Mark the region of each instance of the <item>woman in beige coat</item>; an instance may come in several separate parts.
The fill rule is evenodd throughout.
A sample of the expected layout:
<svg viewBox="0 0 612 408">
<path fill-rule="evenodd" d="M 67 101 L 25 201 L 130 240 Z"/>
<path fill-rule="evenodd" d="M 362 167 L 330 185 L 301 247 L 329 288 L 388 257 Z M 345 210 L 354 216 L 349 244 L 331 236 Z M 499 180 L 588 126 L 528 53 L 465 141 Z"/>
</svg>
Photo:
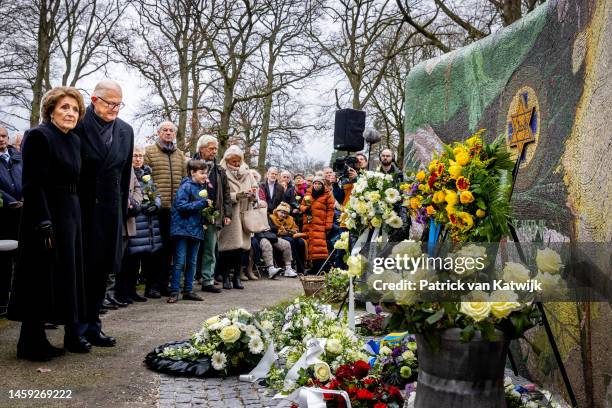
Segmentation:
<svg viewBox="0 0 612 408">
<path fill-rule="evenodd" d="M 247 256 L 251 245 L 251 234 L 244 231 L 241 220 L 241 211 L 245 211 L 257 198 L 256 193 L 258 186 L 256 181 L 252 175 L 248 166 L 244 161 L 244 156 L 242 151 L 238 146 L 232 145 L 226 151 L 219 165 L 226 171 L 229 186 L 232 205 L 232 222 L 221 230 L 218 241 L 220 261 L 220 270 L 223 276 L 223 289 L 229 289 L 233 288 L 243 289 L 240 279 L 240 274 L 243 256 Z M 229 280 L 230 268 L 234 271 L 232 281 Z"/>
</svg>

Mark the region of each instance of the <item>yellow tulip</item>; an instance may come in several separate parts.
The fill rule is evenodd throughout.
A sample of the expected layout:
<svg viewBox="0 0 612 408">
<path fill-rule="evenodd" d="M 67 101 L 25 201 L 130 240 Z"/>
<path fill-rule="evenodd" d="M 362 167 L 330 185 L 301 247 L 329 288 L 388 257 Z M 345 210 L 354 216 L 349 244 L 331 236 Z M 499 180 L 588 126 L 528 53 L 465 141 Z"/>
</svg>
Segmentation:
<svg viewBox="0 0 612 408">
<path fill-rule="evenodd" d="M 417 180 L 422 181 L 425 179 L 426 175 L 423 170 L 422 172 L 422 170 L 418 172 L 416 176 Z"/>
<path fill-rule="evenodd" d="M 474 199 L 473 194 L 469 191 L 462 191 L 460 194 L 460 200 L 462 204 L 468 204 L 474 201 Z"/>
<path fill-rule="evenodd" d="M 449 167 L 449 173 L 452 179 L 456 179 L 461 176 L 462 172 L 462 166 L 458 165 L 459 164 L 454 164 Z"/>
<path fill-rule="evenodd" d="M 486 213 L 484 210 L 478 209 L 476 212 L 476 216 L 480 218 L 481 218 L 485 217 Z"/>
</svg>

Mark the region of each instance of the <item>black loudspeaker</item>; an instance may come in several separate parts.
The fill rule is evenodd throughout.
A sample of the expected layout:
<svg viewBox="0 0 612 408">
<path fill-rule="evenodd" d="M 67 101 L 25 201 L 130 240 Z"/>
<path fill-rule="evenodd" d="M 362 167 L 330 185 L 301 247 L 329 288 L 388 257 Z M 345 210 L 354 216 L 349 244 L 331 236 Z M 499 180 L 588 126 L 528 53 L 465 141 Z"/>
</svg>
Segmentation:
<svg viewBox="0 0 612 408">
<path fill-rule="evenodd" d="M 363 135 L 365 127 L 366 112 L 352 109 L 342 109 L 336 111 L 335 116 L 334 141 L 334 149 L 338 150 L 354 152 L 360 151 L 364 149 L 364 140 Z"/>
</svg>

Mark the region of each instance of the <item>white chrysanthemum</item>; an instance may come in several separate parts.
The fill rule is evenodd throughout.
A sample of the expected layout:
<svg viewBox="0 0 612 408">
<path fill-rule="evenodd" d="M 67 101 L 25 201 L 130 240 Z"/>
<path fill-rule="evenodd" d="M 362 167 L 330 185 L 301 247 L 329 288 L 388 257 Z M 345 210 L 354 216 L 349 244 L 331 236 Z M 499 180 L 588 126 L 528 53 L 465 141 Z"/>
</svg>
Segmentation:
<svg viewBox="0 0 612 408">
<path fill-rule="evenodd" d="M 253 354 L 260 354 L 262 353 L 264 348 L 264 344 L 260 337 L 253 337 L 248 343 L 249 351 Z"/>
<path fill-rule="evenodd" d="M 385 221 L 389 226 L 395 229 L 398 229 L 402 227 L 403 226 L 403 222 L 401 218 L 396 215 L 391 217 Z"/>
<path fill-rule="evenodd" d="M 389 174 L 386 174 L 385 176 L 385 180 L 387 181 L 391 181 L 389 182 L 393 181 L 393 176 Z"/>
<path fill-rule="evenodd" d="M 250 338 L 254 337 L 258 337 L 260 336 L 260 332 L 259 331 L 255 326 L 251 325 L 247 325 L 244 327 L 244 331 Z"/>
<path fill-rule="evenodd" d="M 217 351 L 213 353 L 211 360 L 212 365 L 215 370 L 220 371 L 224 369 L 225 369 L 227 362 L 227 358 L 225 354 Z"/>
<path fill-rule="evenodd" d="M 394 188 L 389 188 L 385 190 L 385 201 L 390 204 L 394 204 L 400 200 L 401 198 L 399 191 Z"/>
<path fill-rule="evenodd" d="M 308 327 L 310 326 L 312 322 L 308 317 L 304 317 L 302 320 L 302 323 L 303 327 Z"/>
</svg>

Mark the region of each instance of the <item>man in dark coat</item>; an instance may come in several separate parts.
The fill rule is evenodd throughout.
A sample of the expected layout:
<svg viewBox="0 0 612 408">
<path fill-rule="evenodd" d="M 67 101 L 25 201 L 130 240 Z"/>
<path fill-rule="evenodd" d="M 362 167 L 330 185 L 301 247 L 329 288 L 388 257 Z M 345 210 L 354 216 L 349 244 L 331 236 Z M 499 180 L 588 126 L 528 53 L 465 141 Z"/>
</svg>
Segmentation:
<svg viewBox="0 0 612 408">
<path fill-rule="evenodd" d="M 270 167 L 266 173 L 265 180 L 260 186 L 260 199 L 266 201 L 268 214 L 272 214 L 274 209 L 283 201 L 285 191 L 283 186 L 278 181 L 278 169 L 275 167 Z"/>
<path fill-rule="evenodd" d="M 222 291 L 218 288 L 214 287 L 214 273 L 216 264 L 217 252 L 216 248 L 219 231 L 225 226 L 231 224 L 232 210 L 232 206 L 229 187 L 225 170 L 216 163 L 216 157 L 218 149 L 218 142 L 216 138 L 210 135 L 205 135 L 199 138 L 197 145 L 198 150 L 193 159 L 203 160 L 208 165 L 209 171 L 208 177 L 209 181 L 209 185 L 208 189 L 210 198 L 213 202 L 214 207 L 219 211 L 220 215 L 215 221 L 215 228 L 207 228 L 205 231 L 205 238 L 200 248 L 200 253 L 198 258 L 201 259 L 201 266 L 200 270 L 202 278 L 202 290 L 206 292 L 217 293 Z"/>
<path fill-rule="evenodd" d="M 117 341 L 113 338 L 102 333 L 99 313 L 105 295 L 108 273 L 117 273 L 121 265 L 122 247 L 122 226 L 127 220 L 128 199 L 134 141 L 133 127 L 117 117 L 120 109 L 123 105 L 121 88 L 115 81 L 105 80 L 96 85 L 84 117 L 75 130 L 81 140 L 81 152 L 82 164 L 79 182 L 79 195 L 82 214 L 83 240 L 87 310 L 87 321 L 80 322 L 78 330 L 92 345 L 106 347 L 114 346 Z"/>
<path fill-rule="evenodd" d="M 394 182 L 399 183 L 403 182 L 403 178 L 404 179 L 402 170 L 398 167 L 395 161 L 395 155 L 391 149 L 386 148 L 381 151 L 379 156 L 380 164 L 376 170 L 383 173 L 392 175 L 394 179 Z"/>
<path fill-rule="evenodd" d="M 9 140 L 7 128 L 0 127 L 0 236 L 0 240 L 18 240 L 18 233 L 19 223 L 21 216 L 21 208 L 23 203 L 22 192 L 22 165 L 21 154 L 14 148 L 9 145 Z M 0 315 L 5 314 L 12 277 L 13 252 L 0 252 Z"/>
</svg>

